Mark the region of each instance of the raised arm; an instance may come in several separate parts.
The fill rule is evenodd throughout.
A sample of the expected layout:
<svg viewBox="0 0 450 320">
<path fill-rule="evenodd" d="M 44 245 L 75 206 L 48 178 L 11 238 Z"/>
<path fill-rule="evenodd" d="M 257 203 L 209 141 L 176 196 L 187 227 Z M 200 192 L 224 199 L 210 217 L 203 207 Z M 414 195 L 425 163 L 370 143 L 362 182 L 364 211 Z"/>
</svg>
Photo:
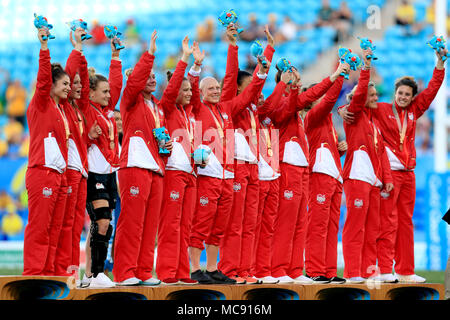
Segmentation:
<svg viewBox="0 0 450 320">
<path fill-rule="evenodd" d="M 113 111 L 116 105 L 120 98 L 123 83 L 122 64 L 119 56 L 120 54 L 120 50 L 116 50 L 114 43 L 115 39 L 111 39 L 111 44 L 112 55 L 109 73 L 109 77 L 108 81 L 110 86 L 110 93 L 111 97 L 109 101 L 108 108 L 109 110 Z"/>
<path fill-rule="evenodd" d="M 274 46 L 275 46 L 275 42 L 274 39 L 269 30 L 268 25 L 266 25 L 265 28 L 264 32 L 266 35 L 267 39 L 267 43 L 268 43 L 265 49 L 263 54 L 270 63 L 272 63 L 273 55 L 275 51 Z M 253 75 L 254 75 L 258 72 L 259 68 L 259 65 L 257 65 L 254 70 Z"/>
<path fill-rule="evenodd" d="M 45 101 L 49 97 L 52 85 L 52 79 L 51 62 L 50 55 L 47 44 L 47 40 L 43 40 L 42 37 L 49 34 L 48 30 L 42 28 L 38 30 L 38 36 L 41 46 L 39 56 L 39 67 L 37 76 L 36 89 L 33 98 L 34 103 L 30 104 L 30 106 L 35 107 L 40 110 L 44 108 L 46 104 Z"/>
<path fill-rule="evenodd" d="M 155 57 L 157 33 L 156 30 L 152 33 L 148 51 L 144 52 L 138 62 L 133 69 L 132 73 L 128 77 L 124 91 L 122 96 L 121 107 L 121 111 L 125 112 L 131 108 L 136 105 L 136 101 L 139 94 L 143 91 L 145 87 L 152 70 Z"/>
<path fill-rule="evenodd" d="M 355 117 L 358 117 L 359 113 L 363 111 L 364 109 L 367 98 L 368 86 L 370 79 L 370 75 L 371 59 L 367 59 L 367 56 L 372 56 L 372 51 L 369 49 L 363 51 L 364 66 L 360 73 L 360 76 L 356 90 L 349 105 L 348 110 L 349 112 L 353 113 Z"/>
<path fill-rule="evenodd" d="M 199 84 L 199 78 L 201 71 L 201 66 L 205 56 L 205 52 L 200 50 L 198 43 L 199 42 L 193 41 L 192 52 L 194 59 L 194 64 L 191 68 L 188 75 L 188 79 L 191 83 L 192 95 L 190 104 L 191 104 L 193 113 L 196 114 L 198 113 L 201 107 L 201 102 Z"/>
<path fill-rule="evenodd" d="M 343 83 L 343 77 L 340 77 L 336 80 L 335 80 L 332 86 L 328 91 L 322 101 L 315 106 L 306 114 L 305 123 L 305 127 L 312 127 L 316 126 L 321 123 L 327 119 L 328 115 L 332 110 L 339 96 Z"/>
<path fill-rule="evenodd" d="M 89 77 L 88 66 L 87 61 L 84 55 L 81 55 L 80 60 L 79 70 L 78 70 L 82 87 L 80 99 L 77 102 L 77 104 L 80 109 L 84 114 L 89 106 L 89 94 L 90 90 L 89 83 Z"/>
<path fill-rule="evenodd" d="M 423 115 L 424 112 L 429 108 L 431 104 L 438 92 L 441 86 L 445 76 L 445 71 L 444 64 L 439 53 L 436 53 L 437 57 L 436 67 L 433 72 L 432 78 L 425 89 L 415 97 L 413 101 L 414 107 L 414 112 L 416 116 L 416 119 Z M 441 54 L 445 54 L 448 50 L 442 50 Z"/>
<path fill-rule="evenodd" d="M 325 94 L 332 85 L 334 81 L 338 78 L 339 74 L 334 73 L 334 74 L 324 79 L 319 83 L 315 85 L 311 88 L 301 93 L 298 97 L 298 102 L 297 104 L 300 110 L 309 105 L 318 99 Z"/>
<path fill-rule="evenodd" d="M 71 83 L 73 82 L 74 78 L 77 73 L 80 66 L 82 51 L 82 43 L 81 36 L 85 33 L 82 28 L 78 28 L 74 32 L 70 31 L 70 40 L 74 48 L 68 58 L 65 69 L 66 72 L 69 76 Z"/>
<path fill-rule="evenodd" d="M 268 62 L 266 67 L 264 68 L 260 62 L 258 62 L 259 66 L 259 70 L 253 78 L 249 85 L 242 91 L 242 93 L 232 99 L 227 107 L 232 108 L 228 111 L 231 113 L 232 117 L 236 117 L 240 113 L 254 101 L 259 98 L 260 93 L 267 77 L 267 74 L 270 67 L 270 62 Z"/>
<path fill-rule="evenodd" d="M 284 92 L 285 92 L 287 84 L 283 81 L 283 76 L 282 74 L 281 81 L 279 81 L 271 95 L 265 100 L 263 105 L 259 107 L 258 106 L 257 112 L 260 119 L 261 120 L 266 119 L 264 118 L 268 117 L 272 119 L 274 111 L 278 109 L 280 106 L 281 100 Z"/>
<path fill-rule="evenodd" d="M 231 24 L 227 27 L 226 36 L 228 42 L 229 42 L 227 58 L 227 62 L 225 76 L 223 80 L 223 85 L 220 100 L 220 102 L 228 101 L 232 99 L 236 96 L 238 87 L 237 82 L 238 73 L 239 69 L 238 60 L 237 32 L 235 27 Z"/>
<path fill-rule="evenodd" d="M 169 81 L 168 85 L 164 91 L 161 99 L 160 103 L 165 113 L 169 114 L 171 112 L 176 108 L 175 106 L 177 97 L 184 78 L 185 72 L 189 58 L 192 53 L 192 49 L 189 45 L 189 39 L 186 35 L 182 42 L 182 47 L 183 53 L 181 58 L 177 65 L 174 73 Z"/>
</svg>

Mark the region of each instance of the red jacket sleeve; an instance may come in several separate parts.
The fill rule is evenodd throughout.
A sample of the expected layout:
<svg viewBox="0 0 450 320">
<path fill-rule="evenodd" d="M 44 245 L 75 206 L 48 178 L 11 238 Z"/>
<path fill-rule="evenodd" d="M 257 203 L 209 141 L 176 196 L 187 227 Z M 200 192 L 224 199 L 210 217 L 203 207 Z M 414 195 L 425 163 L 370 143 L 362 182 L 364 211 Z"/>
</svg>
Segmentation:
<svg viewBox="0 0 450 320">
<path fill-rule="evenodd" d="M 199 79 L 199 77 L 188 74 L 188 80 L 190 81 L 192 90 L 192 95 L 191 99 L 190 104 L 192 107 L 192 113 L 197 115 L 199 111 L 202 103 L 200 98 Z"/>
<path fill-rule="evenodd" d="M 228 101 L 232 99 L 236 96 L 237 92 L 237 80 L 239 68 L 238 61 L 238 46 L 234 46 L 230 44 L 228 48 L 227 61 L 226 71 L 225 76 L 223 80 L 223 85 L 220 100 L 220 102 Z"/>
<path fill-rule="evenodd" d="M 304 108 L 312 103 L 318 99 L 326 93 L 333 83 L 330 79 L 329 77 L 328 77 L 324 79 L 318 84 L 301 93 L 298 97 L 298 102 L 299 110 L 303 109 Z"/>
<path fill-rule="evenodd" d="M 283 81 L 279 81 L 274 90 L 270 96 L 265 100 L 264 104 L 257 109 L 258 117 L 259 115 L 260 120 L 262 120 L 268 117 L 272 119 L 273 113 L 276 110 L 280 107 L 280 104 L 282 96 L 286 89 L 286 85 Z"/>
<path fill-rule="evenodd" d="M 160 105 L 162 106 L 164 113 L 168 113 L 172 112 L 175 108 L 176 101 L 184 76 L 187 65 L 184 61 L 180 60 L 177 65 L 175 71 L 170 80 L 166 88 L 163 93 L 162 97 L 160 101 Z"/>
<path fill-rule="evenodd" d="M 364 109 L 365 105 L 367 99 L 368 85 L 370 78 L 370 69 L 366 70 L 362 69 L 360 73 L 360 76 L 357 88 L 348 107 L 348 111 L 354 113 L 356 117 Z M 343 77 L 338 77 L 341 78 Z"/>
<path fill-rule="evenodd" d="M 232 99 L 228 105 L 227 103 L 228 109 L 228 113 L 229 111 L 233 118 L 239 114 L 248 106 L 254 101 L 255 97 L 259 93 L 265 82 L 266 78 L 262 79 L 257 75 L 253 77 L 253 78 L 249 85 L 242 91 L 242 93 Z"/>
<path fill-rule="evenodd" d="M 110 93 L 111 97 L 109 102 L 108 109 L 114 111 L 116 105 L 119 101 L 122 89 L 123 81 L 122 69 L 122 65 L 121 61 L 115 60 L 111 60 L 111 62 L 108 81 L 110 85 Z"/>
<path fill-rule="evenodd" d="M 80 60 L 79 73 L 80 78 L 82 86 L 81 94 L 80 98 L 77 102 L 77 104 L 82 112 L 85 113 L 87 109 L 88 107 L 89 109 L 89 94 L 90 90 L 89 83 L 89 76 L 87 60 L 86 60 L 85 56 L 81 56 Z"/>
<path fill-rule="evenodd" d="M 280 126 L 289 119 L 294 116 L 297 111 L 298 105 L 297 106 L 299 89 L 296 88 L 291 90 L 287 98 L 282 98 L 281 101 L 280 106 L 270 114 L 270 118 L 276 126 Z"/>
<path fill-rule="evenodd" d="M 149 52 L 144 52 L 128 78 L 126 84 L 122 97 L 120 108 L 122 112 L 126 112 L 131 108 L 136 105 L 137 98 L 144 89 L 151 73 L 155 56 L 148 53 Z"/>
<path fill-rule="evenodd" d="M 333 84 L 324 97 L 321 102 L 314 107 L 306 114 L 305 121 L 305 127 L 315 127 L 326 119 L 333 108 L 339 96 L 343 83 L 343 77 L 339 77 Z"/>
<path fill-rule="evenodd" d="M 445 76 L 445 69 L 440 70 L 435 68 L 431 79 L 426 89 L 425 89 L 415 97 L 413 103 L 414 107 L 413 111 L 417 119 L 429 108 L 431 104 L 438 92 L 441 86 Z"/>
<path fill-rule="evenodd" d="M 40 50 L 39 59 L 39 67 L 37 76 L 36 89 L 33 98 L 33 103 L 29 103 L 31 107 L 35 107 L 42 110 L 46 106 L 48 97 L 49 97 L 52 85 L 52 81 L 51 62 L 49 50 Z"/>
<path fill-rule="evenodd" d="M 70 54 L 66 63 L 65 71 L 69 76 L 71 83 L 71 85 L 73 81 L 76 74 L 77 73 L 80 66 L 81 58 L 81 52 L 80 52 L 76 50 L 72 50 Z"/>
</svg>

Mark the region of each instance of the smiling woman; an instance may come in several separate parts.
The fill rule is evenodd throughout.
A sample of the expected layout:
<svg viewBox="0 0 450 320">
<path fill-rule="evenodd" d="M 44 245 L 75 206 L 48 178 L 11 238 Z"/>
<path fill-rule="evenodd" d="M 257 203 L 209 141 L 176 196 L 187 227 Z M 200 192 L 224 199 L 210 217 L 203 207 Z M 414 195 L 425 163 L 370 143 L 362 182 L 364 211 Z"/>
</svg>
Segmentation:
<svg viewBox="0 0 450 320">
<path fill-rule="evenodd" d="M 48 34 L 48 29 L 38 29 L 38 38 L 41 44 L 37 80 L 36 91 L 27 110 L 27 116 L 30 133 L 30 143 L 28 169 L 26 175 L 26 187 L 28 192 L 29 218 L 24 237 L 24 275 L 55 275 L 55 259 L 65 206 L 67 194 L 67 186 L 65 173 L 68 156 L 68 141 L 70 133 L 68 122 L 64 108 L 60 101 L 67 98 L 70 91 L 70 79 L 60 65 L 50 63 L 50 55 L 45 38 Z"/>
</svg>

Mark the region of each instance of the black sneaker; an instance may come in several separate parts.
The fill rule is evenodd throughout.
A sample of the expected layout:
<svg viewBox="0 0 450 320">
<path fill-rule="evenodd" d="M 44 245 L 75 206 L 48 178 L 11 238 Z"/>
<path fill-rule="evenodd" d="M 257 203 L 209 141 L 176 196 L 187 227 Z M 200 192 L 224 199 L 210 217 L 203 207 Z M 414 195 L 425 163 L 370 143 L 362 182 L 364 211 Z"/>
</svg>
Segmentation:
<svg viewBox="0 0 450 320">
<path fill-rule="evenodd" d="M 194 271 L 196 272 L 191 273 L 191 278 L 192 280 L 196 280 L 199 284 L 214 284 L 215 282 L 211 277 L 201 270 Z"/>
<path fill-rule="evenodd" d="M 312 277 L 307 275 L 307 277 L 313 280 L 315 284 L 323 284 L 330 283 L 331 281 L 331 279 L 321 275 L 319 276 Z"/>
<path fill-rule="evenodd" d="M 346 279 L 336 276 L 331 278 L 330 279 L 330 283 L 333 284 L 342 284 L 346 282 Z"/>
<path fill-rule="evenodd" d="M 228 277 L 218 270 L 212 271 L 214 272 L 205 271 L 205 274 L 209 276 L 214 282 L 216 284 L 236 284 L 236 280 Z"/>
</svg>

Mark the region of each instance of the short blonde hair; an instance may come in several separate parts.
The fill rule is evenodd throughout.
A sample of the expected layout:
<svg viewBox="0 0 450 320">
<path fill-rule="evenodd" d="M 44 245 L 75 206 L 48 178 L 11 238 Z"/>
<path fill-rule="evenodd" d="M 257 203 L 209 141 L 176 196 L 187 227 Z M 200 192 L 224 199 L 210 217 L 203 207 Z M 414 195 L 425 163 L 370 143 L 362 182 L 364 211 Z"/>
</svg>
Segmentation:
<svg viewBox="0 0 450 320">
<path fill-rule="evenodd" d="M 358 85 L 359 84 L 355 85 L 351 91 L 351 92 L 346 95 L 346 99 L 348 103 L 351 101 L 357 89 Z M 373 87 L 375 87 L 375 83 L 372 81 L 370 81 L 368 85 L 368 88 Z"/>
</svg>

